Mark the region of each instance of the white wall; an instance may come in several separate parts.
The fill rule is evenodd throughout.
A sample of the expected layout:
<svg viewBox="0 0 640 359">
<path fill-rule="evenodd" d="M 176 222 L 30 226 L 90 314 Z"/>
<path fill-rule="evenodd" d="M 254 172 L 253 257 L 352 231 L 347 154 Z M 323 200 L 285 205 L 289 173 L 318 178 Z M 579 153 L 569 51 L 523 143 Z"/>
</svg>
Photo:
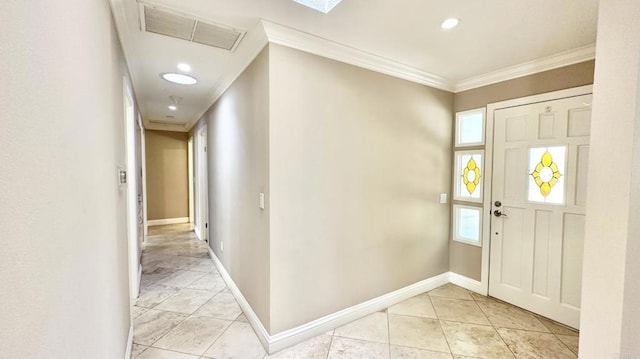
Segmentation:
<svg viewBox="0 0 640 359">
<path fill-rule="evenodd" d="M 588 359 L 619 358 L 625 359 L 640 358 L 640 342 L 638 338 L 640 331 L 640 265 L 638 259 L 640 252 L 640 121 L 640 3 L 636 0 L 609 0 L 600 1 L 590 151 L 587 215 L 585 238 L 580 346 L 580 358 Z"/>
<path fill-rule="evenodd" d="M 123 61 L 107 1 L 68 0 L 64 2 L 4 0 L 0 6 L 0 107 L 2 111 L 0 122 L 0 242 L 0 358 L 123 358 L 130 325 L 127 266 L 126 195 L 117 186 L 116 167 L 125 165 L 122 91 Z"/>
</svg>

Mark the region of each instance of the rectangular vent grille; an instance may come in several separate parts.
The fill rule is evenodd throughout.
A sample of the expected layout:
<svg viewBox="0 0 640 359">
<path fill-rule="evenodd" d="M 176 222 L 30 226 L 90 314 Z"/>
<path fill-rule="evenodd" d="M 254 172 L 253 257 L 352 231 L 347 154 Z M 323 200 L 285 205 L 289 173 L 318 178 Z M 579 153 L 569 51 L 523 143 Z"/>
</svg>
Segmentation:
<svg viewBox="0 0 640 359">
<path fill-rule="evenodd" d="M 175 126 L 184 127 L 185 124 L 183 123 L 178 123 L 169 121 L 155 120 L 149 120 L 149 123 L 153 124 L 164 125 Z"/>
<path fill-rule="evenodd" d="M 246 32 L 229 27 L 217 24 L 205 22 L 197 19 L 166 10 L 141 4 L 143 16 L 141 18 L 142 28 L 148 32 L 159 34 L 230 51 L 234 51 Z"/>
<path fill-rule="evenodd" d="M 202 44 L 222 48 L 231 51 L 241 35 L 241 33 L 232 29 L 227 29 L 214 25 L 207 24 L 202 22 L 198 22 L 192 41 Z"/>
<path fill-rule="evenodd" d="M 145 19 L 146 31 L 154 33 L 190 41 L 193 31 L 193 29 L 196 23 L 195 19 L 191 19 L 168 12 L 148 7 L 145 7 Z"/>
</svg>

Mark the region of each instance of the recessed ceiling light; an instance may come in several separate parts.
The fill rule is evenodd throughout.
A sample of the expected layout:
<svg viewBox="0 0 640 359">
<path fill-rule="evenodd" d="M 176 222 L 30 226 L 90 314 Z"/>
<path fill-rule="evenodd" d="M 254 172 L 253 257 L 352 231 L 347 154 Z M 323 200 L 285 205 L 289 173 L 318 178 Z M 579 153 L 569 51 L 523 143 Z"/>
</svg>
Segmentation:
<svg viewBox="0 0 640 359">
<path fill-rule="evenodd" d="M 177 110 L 177 107 L 175 105 L 171 105 L 167 107 L 169 108 L 169 109 L 173 111 Z"/>
<path fill-rule="evenodd" d="M 455 27 L 459 24 L 459 19 L 455 18 L 448 18 L 441 24 L 441 28 L 444 29 L 451 29 Z"/>
<path fill-rule="evenodd" d="M 292 0 L 298 3 L 319 11 L 325 13 L 327 13 L 333 9 L 337 4 L 341 2 L 341 0 Z"/>
<path fill-rule="evenodd" d="M 179 63 L 177 66 L 178 69 L 184 72 L 190 72 L 191 70 L 191 66 L 189 64 L 183 63 Z"/>
<path fill-rule="evenodd" d="M 164 73 L 166 74 L 161 74 L 161 77 L 167 81 L 178 84 L 187 85 L 192 85 L 197 83 L 197 79 L 191 76 L 177 73 Z"/>
</svg>

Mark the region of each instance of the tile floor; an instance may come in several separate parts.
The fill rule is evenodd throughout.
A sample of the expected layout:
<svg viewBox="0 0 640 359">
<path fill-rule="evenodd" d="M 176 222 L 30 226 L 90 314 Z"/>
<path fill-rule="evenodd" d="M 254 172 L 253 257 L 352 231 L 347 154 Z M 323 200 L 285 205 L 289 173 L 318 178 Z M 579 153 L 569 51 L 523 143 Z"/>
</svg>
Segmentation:
<svg viewBox="0 0 640 359">
<path fill-rule="evenodd" d="M 265 352 L 237 303 L 209 258 L 205 243 L 198 241 L 188 225 L 151 226 L 142 259 L 143 271 L 141 294 L 132 312 L 134 317 L 134 336 L 133 359 L 186 359 L 201 358 L 230 359 L 274 358 L 279 359 L 320 358 L 324 359 L 359 358 L 373 359 L 380 358 L 395 359 L 548 358 L 552 359 L 575 358 L 578 350 L 578 333 L 567 327 L 491 298 L 482 296 L 453 285 L 446 285 L 381 311 L 269 356 Z"/>
</svg>

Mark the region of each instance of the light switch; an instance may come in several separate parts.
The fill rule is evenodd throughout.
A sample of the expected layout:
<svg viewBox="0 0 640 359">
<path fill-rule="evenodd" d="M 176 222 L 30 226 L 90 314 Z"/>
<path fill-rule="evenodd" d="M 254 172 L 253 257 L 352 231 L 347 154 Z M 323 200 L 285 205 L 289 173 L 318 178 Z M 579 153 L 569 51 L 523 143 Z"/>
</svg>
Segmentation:
<svg viewBox="0 0 640 359">
<path fill-rule="evenodd" d="M 447 202 L 447 193 L 441 193 L 440 196 L 440 201 L 439 199 L 440 204 L 446 204 Z"/>
<path fill-rule="evenodd" d="M 260 193 L 259 198 L 259 203 L 260 209 L 264 209 L 265 207 L 265 195 L 264 193 Z"/>
</svg>

